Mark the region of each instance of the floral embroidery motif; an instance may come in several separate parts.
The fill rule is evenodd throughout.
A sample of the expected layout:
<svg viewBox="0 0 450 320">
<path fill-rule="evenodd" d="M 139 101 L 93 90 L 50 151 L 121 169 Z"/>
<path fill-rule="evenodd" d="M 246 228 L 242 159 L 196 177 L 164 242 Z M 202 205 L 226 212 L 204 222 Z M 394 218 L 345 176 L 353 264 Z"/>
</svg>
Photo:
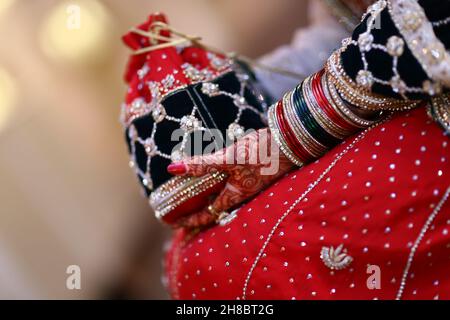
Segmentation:
<svg viewBox="0 0 450 320">
<path fill-rule="evenodd" d="M 344 251 L 346 251 L 341 243 L 335 250 L 333 246 L 327 247 L 322 247 L 320 256 L 325 265 L 332 270 L 340 270 L 344 269 L 350 265 L 353 260 L 353 258 Z"/>
</svg>

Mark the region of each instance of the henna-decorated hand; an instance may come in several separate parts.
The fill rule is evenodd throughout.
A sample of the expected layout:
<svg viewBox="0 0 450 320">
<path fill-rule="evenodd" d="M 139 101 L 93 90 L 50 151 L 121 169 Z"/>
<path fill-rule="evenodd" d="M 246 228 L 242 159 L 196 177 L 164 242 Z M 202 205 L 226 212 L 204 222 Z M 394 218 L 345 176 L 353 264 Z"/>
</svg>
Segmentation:
<svg viewBox="0 0 450 320">
<path fill-rule="evenodd" d="M 285 157 L 273 140 L 268 129 L 262 129 L 245 136 L 232 145 L 220 151 L 204 156 L 196 156 L 168 166 L 168 171 L 173 174 L 180 175 L 186 174 L 198 177 L 210 173 L 219 171 L 228 174 L 227 182 L 224 188 L 212 204 L 213 211 L 219 213 L 226 211 L 235 207 L 255 195 L 295 166 Z M 193 228 L 208 225 L 214 222 L 216 218 L 211 214 L 211 210 L 206 209 L 185 218 L 178 225 L 182 227 Z"/>
</svg>

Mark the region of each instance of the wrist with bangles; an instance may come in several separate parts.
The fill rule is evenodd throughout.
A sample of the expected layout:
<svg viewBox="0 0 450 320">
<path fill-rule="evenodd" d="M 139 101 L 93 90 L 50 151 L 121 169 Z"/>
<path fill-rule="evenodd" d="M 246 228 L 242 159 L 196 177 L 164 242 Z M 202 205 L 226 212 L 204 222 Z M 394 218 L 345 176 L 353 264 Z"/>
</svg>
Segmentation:
<svg viewBox="0 0 450 320">
<path fill-rule="evenodd" d="M 358 108 L 342 98 L 335 85 L 334 79 L 325 69 L 307 78 L 293 90 L 285 94 L 282 100 L 270 107 L 268 116 L 269 122 L 269 128 L 284 155 L 295 164 L 300 167 L 307 163 L 317 159 L 346 138 L 359 131 L 366 128 L 382 119 L 382 111 L 372 111 L 358 112 Z"/>
</svg>

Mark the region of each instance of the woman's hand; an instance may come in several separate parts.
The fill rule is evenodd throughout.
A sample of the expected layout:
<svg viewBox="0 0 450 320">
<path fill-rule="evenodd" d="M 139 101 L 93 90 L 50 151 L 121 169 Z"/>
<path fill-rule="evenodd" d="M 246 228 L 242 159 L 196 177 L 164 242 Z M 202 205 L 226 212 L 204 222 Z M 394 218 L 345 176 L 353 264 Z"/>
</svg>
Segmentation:
<svg viewBox="0 0 450 320">
<path fill-rule="evenodd" d="M 273 140 L 268 129 L 262 129 L 245 136 L 232 145 L 215 153 L 203 156 L 196 156 L 168 166 L 168 172 L 177 175 L 188 175 L 199 177 L 209 173 L 220 171 L 228 175 L 227 182 L 224 188 L 211 205 L 199 212 L 182 219 L 179 224 L 180 227 L 194 228 L 208 225 L 214 222 L 219 214 L 235 207 L 255 195 L 295 166 L 285 157 Z"/>
</svg>

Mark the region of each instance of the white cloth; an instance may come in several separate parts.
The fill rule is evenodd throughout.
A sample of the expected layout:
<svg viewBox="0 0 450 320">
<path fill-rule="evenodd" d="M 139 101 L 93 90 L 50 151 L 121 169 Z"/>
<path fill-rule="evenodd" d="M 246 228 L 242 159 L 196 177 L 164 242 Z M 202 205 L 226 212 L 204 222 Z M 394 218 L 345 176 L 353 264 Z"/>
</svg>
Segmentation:
<svg viewBox="0 0 450 320">
<path fill-rule="evenodd" d="M 276 49 L 272 52 L 260 58 L 258 62 L 269 66 L 287 70 L 307 76 L 319 70 L 323 65 L 333 50 L 339 47 L 342 39 L 349 36 L 348 32 L 335 18 L 321 1 L 311 1 L 308 9 L 310 20 L 310 25 L 297 31 L 296 32 L 291 43 L 280 47 Z M 258 67 L 255 72 L 258 79 L 268 92 L 274 99 L 279 100 L 285 92 L 291 90 L 299 83 L 298 79 L 265 70 Z"/>
</svg>

